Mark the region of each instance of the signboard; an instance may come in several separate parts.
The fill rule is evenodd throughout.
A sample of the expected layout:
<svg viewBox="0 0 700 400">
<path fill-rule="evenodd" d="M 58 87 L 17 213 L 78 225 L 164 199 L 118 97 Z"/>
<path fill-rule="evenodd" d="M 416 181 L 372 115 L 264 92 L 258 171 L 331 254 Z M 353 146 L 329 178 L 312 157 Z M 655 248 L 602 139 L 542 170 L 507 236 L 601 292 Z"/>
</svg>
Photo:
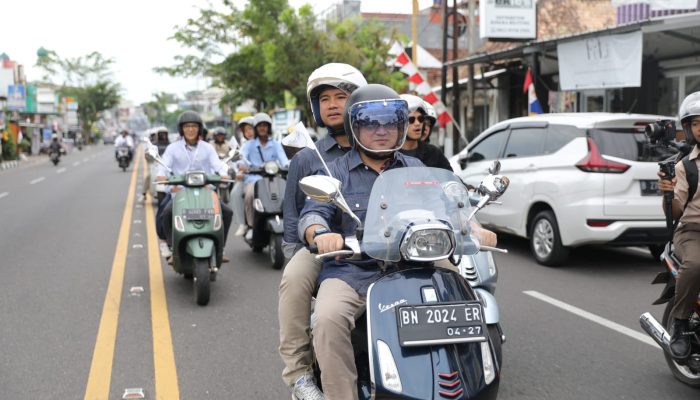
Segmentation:
<svg viewBox="0 0 700 400">
<path fill-rule="evenodd" d="M 48 88 L 44 88 L 38 87 L 36 90 L 36 94 L 37 112 L 42 113 L 55 113 L 57 110 L 56 103 L 56 99 L 55 90 Z"/>
<path fill-rule="evenodd" d="M 557 50 L 561 90 L 575 90 L 632 87 L 641 87 L 642 51 L 642 30 L 624 34 L 593 37 L 572 42 L 557 44 Z"/>
<path fill-rule="evenodd" d="M 480 36 L 483 39 L 500 39 L 523 40 L 535 39 L 537 35 L 536 18 L 536 0 L 481 0 L 479 7 L 479 18 L 480 22 L 479 26 Z"/>
<path fill-rule="evenodd" d="M 7 109 L 17 111 L 24 111 L 26 106 L 26 89 L 24 85 L 8 85 L 7 104 Z"/>
<path fill-rule="evenodd" d="M 26 111 L 28 112 L 32 112 L 32 113 L 37 111 L 36 98 L 36 86 L 31 84 L 29 84 L 28 86 L 27 84 L 26 105 Z"/>
</svg>

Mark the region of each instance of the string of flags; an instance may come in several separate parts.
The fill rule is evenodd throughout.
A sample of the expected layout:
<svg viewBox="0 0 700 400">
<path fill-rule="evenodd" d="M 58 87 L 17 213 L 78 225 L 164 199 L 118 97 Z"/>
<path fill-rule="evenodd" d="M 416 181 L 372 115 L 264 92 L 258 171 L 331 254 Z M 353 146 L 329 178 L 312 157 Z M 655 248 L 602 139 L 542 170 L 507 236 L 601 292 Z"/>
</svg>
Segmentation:
<svg viewBox="0 0 700 400">
<path fill-rule="evenodd" d="M 449 122 L 455 121 L 454 119 L 450 114 L 442 101 L 440 101 L 433 91 L 431 86 L 420 72 L 416 66 L 411 60 L 404 50 L 396 58 L 396 62 L 400 67 L 400 71 L 408 76 L 408 80 L 416 85 L 414 91 L 426 101 L 434 107 L 436 111 L 438 122 L 443 129 Z"/>
</svg>

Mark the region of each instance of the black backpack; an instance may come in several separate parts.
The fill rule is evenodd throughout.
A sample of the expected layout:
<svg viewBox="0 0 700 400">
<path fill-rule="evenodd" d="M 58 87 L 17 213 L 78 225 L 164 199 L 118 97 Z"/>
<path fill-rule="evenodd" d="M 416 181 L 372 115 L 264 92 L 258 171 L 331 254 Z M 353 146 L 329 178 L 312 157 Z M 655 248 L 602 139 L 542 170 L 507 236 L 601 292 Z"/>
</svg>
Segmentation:
<svg viewBox="0 0 700 400">
<path fill-rule="evenodd" d="M 684 166 L 686 174 L 686 179 L 688 183 L 689 187 L 688 192 L 688 198 L 684 206 L 684 210 L 690 202 L 694 196 L 697 190 L 698 182 L 698 169 L 697 165 L 695 161 L 689 159 L 689 155 L 687 155 L 681 159 Z"/>
</svg>

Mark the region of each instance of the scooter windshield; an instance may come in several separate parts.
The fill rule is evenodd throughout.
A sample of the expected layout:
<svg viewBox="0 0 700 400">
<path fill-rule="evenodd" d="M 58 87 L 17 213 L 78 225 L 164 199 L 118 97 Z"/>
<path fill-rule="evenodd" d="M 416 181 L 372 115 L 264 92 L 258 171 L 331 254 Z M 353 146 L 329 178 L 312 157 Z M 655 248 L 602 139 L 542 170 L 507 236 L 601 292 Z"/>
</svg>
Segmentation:
<svg viewBox="0 0 700 400">
<path fill-rule="evenodd" d="M 375 259 L 396 262 L 401 260 L 400 246 L 407 229 L 423 224 L 440 224 L 446 226 L 454 233 L 455 245 L 454 256 L 474 254 L 479 250 L 478 240 L 471 237 L 471 228 L 468 218 L 471 212 L 467 189 L 455 174 L 447 170 L 427 167 L 409 167 L 389 170 L 380 174 L 372 188 L 365 220 L 362 250 L 369 256 Z"/>
</svg>

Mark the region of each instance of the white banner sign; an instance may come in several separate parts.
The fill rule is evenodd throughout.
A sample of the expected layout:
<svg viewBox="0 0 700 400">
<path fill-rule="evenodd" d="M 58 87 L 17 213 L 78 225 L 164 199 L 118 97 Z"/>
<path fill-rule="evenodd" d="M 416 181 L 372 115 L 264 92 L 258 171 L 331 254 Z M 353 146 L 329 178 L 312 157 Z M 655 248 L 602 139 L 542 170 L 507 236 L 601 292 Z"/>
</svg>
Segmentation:
<svg viewBox="0 0 700 400">
<path fill-rule="evenodd" d="M 516 39 L 519 40 L 528 39 L 535 39 L 537 34 L 536 23 L 536 0 L 481 0 L 479 7 L 479 20 L 480 38 Z"/>
<path fill-rule="evenodd" d="M 642 51 L 642 31 L 638 31 L 624 34 L 594 37 L 566 43 L 557 44 L 557 50 L 559 65 L 559 74 L 561 90 L 575 90 L 628 87 L 641 87 Z"/>
</svg>

